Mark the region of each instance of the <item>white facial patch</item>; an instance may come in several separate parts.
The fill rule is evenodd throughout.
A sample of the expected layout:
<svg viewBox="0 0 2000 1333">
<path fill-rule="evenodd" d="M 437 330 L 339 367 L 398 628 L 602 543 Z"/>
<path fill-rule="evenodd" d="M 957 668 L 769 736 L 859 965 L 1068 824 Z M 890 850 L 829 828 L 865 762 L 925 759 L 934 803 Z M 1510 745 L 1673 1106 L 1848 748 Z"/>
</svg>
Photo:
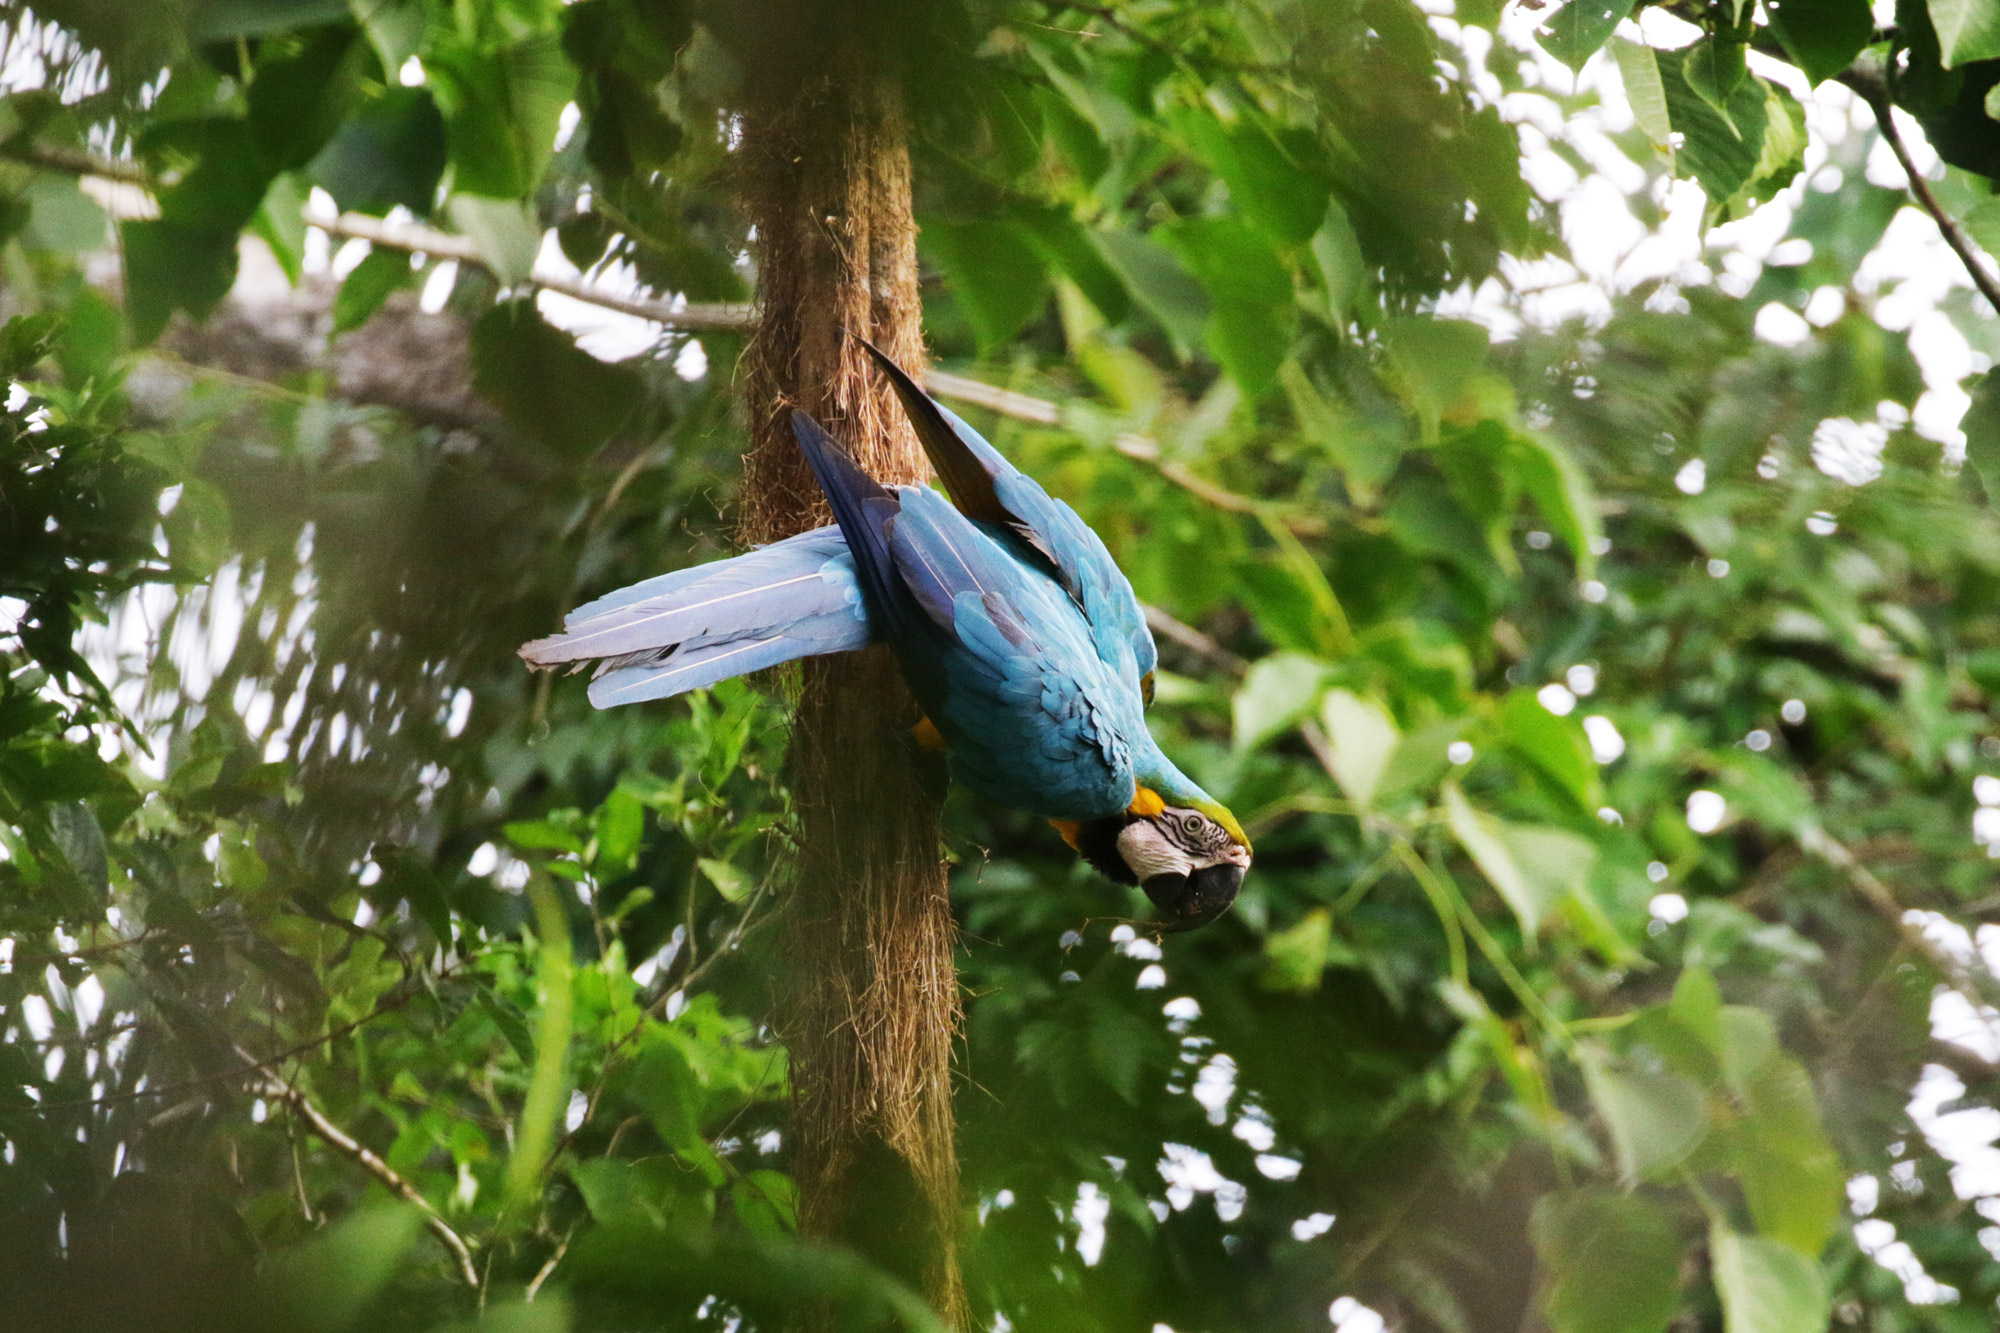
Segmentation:
<svg viewBox="0 0 2000 1333">
<path fill-rule="evenodd" d="M 1184 850 L 1172 843 L 1151 819 L 1139 819 L 1129 824 L 1118 834 L 1117 845 L 1120 857 L 1141 882 L 1161 874 L 1187 875 L 1197 864 Z"/>
</svg>

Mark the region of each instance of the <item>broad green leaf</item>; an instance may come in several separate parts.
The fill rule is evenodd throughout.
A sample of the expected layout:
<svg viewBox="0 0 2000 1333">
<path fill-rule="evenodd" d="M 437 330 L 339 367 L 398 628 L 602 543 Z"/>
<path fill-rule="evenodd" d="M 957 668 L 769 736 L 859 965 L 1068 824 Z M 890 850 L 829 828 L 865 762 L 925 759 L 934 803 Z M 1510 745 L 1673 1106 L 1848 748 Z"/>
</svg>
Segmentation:
<svg viewBox="0 0 2000 1333">
<path fill-rule="evenodd" d="M 511 822 L 503 827 L 503 831 L 508 839 L 523 849 L 559 851 L 580 854 L 583 850 L 582 840 L 571 830 L 545 820 Z"/>
<path fill-rule="evenodd" d="M 1593 814 L 1601 803 L 1598 767 L 1577 720 L 1556 716 L 1543 706 L 1533 691 L 1523 688 L 1510 692 L 1498 712 L 1503 741 L 1557 782 L 1573 798 L 1581 812 Z"/>
<path fill-rule="evenodd" d="M 1683 71 L 1686 53 L 1655 52 L 1673 129 L 1684 137 L 1676 157 L 1677 165 L 1699 181 L 1713 206 L 1721 206 L 1751 179 L 1760 159 L 1767 113 L 1765 88 L 1761 80 L 1745 79 L 1737 84 L 1728 101 L 1729 117 L 1726 122 L 1691 86 Z"/>
<path fill-rule="evenodd" d="M 717 890 L 725 900 L 733 904 L 742 902 L 749 897 L 756 887 L 755 880 L 744 870 L 728 862 L 710 858 L 698 858 L 697 863 L 703 874 Z"/>
<path fill-rule="evenodd" d="M 418 54 L 422 46 L 428 21 L 424 0 L 348 0 L 353 15 L 376 50 L 384 70 L 393 73 L 401 69 L 410 56 Z"/>
<path fill-rule="evenodd" d="M 108 848 L 95 815 L 85 801 L 59 801 L 48 808 L 48 823 L 57 846 L 80 882 L 100 899 L 109 891 L 109 857 Z"/>
<path fill-rule="evenodd" d="M 120 228 L 124 262 L 123 274 L 127 309 L 134 341 L 143 346 L 158 337 L 175 311 L 184 311 L 198 319 L 204 318 L 223 301 L 236 277 L 237 239 L 234 231 L 195 229 L 162 220 L 126 222 Z"/>
<path fill-rule="evenodd" d="M 1289 360 L 1277 371 L 1300 429 L 1309 441 L 1322 448 L 1341 467 L 1348 491 L 1358 505 L 1372 508 L 1379 502 L 1382 485 L 1390 478 L 1403 454 L 1402 440 L 1349 413 L 1344 407 L 1322 395 L 1298 361 Z"/>
<path fill-rule="evenodd" d="M 1156 232 L 1209 292 L 1210 312 L 1205 328 L 1206 347 L 1248 396 L 1255 397 L 1271 386 L 1288 352 L 1296 311 L 1291 276 L 1265 237 L 1242 222 L 1226 217 L 1202 217 L 1179 222 Z"/>
<path fill-rule="evenodd" d="M 1367 809 L 1400 739 L 1400 731 L 1387 709 L 1373 699 L 1364 699 L 1342 688 L 1328 691 L 1321 704 L 1321 720 L 1327 734 L 1335 777 L 1350 799 L 1358 806 Z"/>
<path fill-rule="evenodd" d="M 1282 652 L 1265 657 L 1252 665 L 1232 701 L 1234 744 L 1239 751 L 1259 745 L 1298 723 L 1311 712 L 1333 673 L 1333 668 L 1320 660 L 1296 653 Z"/>
<path fill-rule="evenodd" d="M 1942 66 L 1948 70 L 1970 62 L 2000 57 L 2000 3 L 1995 0 L 1927 0 L 1927 5 L 1938 39 Z"/>
<path fill-rule="evenodd" d="M 1486 329 L 1465 321 L 1426 318 L 1397 320 L 1383 332 L 1388 372 L 1395 390 L 1418 418 L 1426 442 L 1435 442 L 1442 418 L 1459 400 L 1471 381 L 1486 370 L 1490 340 Z"/>
<path fill-rule="evenodd" d="M 1989 371 L 1972 386 L 1970 406 L 1962 418 L 1961 427 L 1966 436 L 1966 457 L 1978 476 L 1990 507 L 2000 508 L 2000 373 Z"/>
<path fill-rule="evenodd" d="M 1746 45 L 1732 34 L 1718 32 L 1710 35 L 1686 50 L 1683 57 L 1682 72 L 1687 84 L 1722 120 L 1733 132 L 1742 133 L 1742 127 L 1737 125 L 1732 107 L 1732 96 L 1747 78 Z"/>
<path fill-rule="evenodd" d="M 562 110 L 575 92 L 576 76 L 554 34 L 535 34 L 498 51 L 460 42 L 433 47 L 425 56 L 435 96 L 445 118 L 456 192 L 516 200 L 533 192 L 550 157 Z"/>
<path fill-rule="evenodd" d="M 919 234 L 921 247 L 944 268 L 949 293 L 972 326 L 983 353 L 1004 345 L 1046 309 L 1050 293 L 1049 266 L 1041 250 L 1023 228 L 1008 221 L 949 222 L 941 219 L 924 219 Z"/>
<path fill-rule="evenodd" d="M 348 119 L 306 167 L 307 178 L 328 191 L 341 208 L 379 214 L 399 204 L 424 217 L 430 214 L 447 155 L 445 125 L 428 87 L 386 89 L 362 111 Z"/>
<path fill-rule="evenodd" d="M 370 1207 L 340 1221 L 304 1245 L 272 1255 L 258 1282 L 271 1306 L 285 1313 L 279 1325 L 305 1333 L 337 1333 L 349 1327 L 398 1273 L 422 1226 L 422 1216 L 414 1206 L 398 1205 Z"/>
<path fill-rule="evenodd" d="M 1110 267 L 1119 275 L 1137 303 L 1161 325 L 1184 357 L 1200 344 L 1211 307 L 1206 292 L 1168 249 L 1149 237 L 1130 232 L 1100 230 L 1089 233 Z"/>
<path fill-rule="evenodd" d="M 644 832 L 645 806 L 635 794 L 621 787 L 614 789 L 596 815 L 597 837 L 597 860 L 601 866 L 615 871 L 630 868 Z"/>
<path fill-rule="evenodd" d="M 296 284 L 302 276 L 307 229 L 304 213 L 307 202 L 307 193 L 301 174 L 287 171 L 274 178 L 252 223 L 252 230 L 265 241 L 289 281 Z"/>
<path fill-rule="evenodd" d="M 1368 284 L 1368 268 L 1347 210 L 1336 200 L 1329 202 L 1323 223 L 1311 239 L 1310 250 L 1319 271 L 1326 295 L 1328 316 L 1336 328 L 1344 328 L 1359 309 Z"/>
<path fill-rule="evenodd" d="M 108 219 L 103 208 L 80 189 L 74 180 L 45 173 L 36 176 L 27 186 L 25 195 L 30 208 L 29 222 L 22 238 L 26 246 L 66 253 L 76 253 L 96 249 L 107 243 Z"/>
<path fill-rule="evenodd" d="M 579 455 L 597 447 L 625 424 L 640 402 L 640 384 L 632 371 L 622 366 L 607 365 L 579 349 L 569 335 L 544 322 L 532 300 L 522 299 L 493 307 L 476 324 L 471 337 L 475 387 L 519 425 L 562 454 Z"/>
<path fill-rule="evenodd" d="M 1725 1333 L 1825 1333 L 1830 1313 L 1830 1298 L 1824 1274 L 1816 1263 L 1788 1247 L 1770 1239 L 1745 1237 L 1718 1225 L 1711 1230 L 1710 1247 L 1713 1277 L 1723 1308 Z"/>
<path fill-rule="evenodd" d="M 541 244 L 541 233 L 529 206 L 518 201 L 454 193 L 447 207 L 454 226 L 471 241 L 479 256 L 503 286 L 515 286 L 527 279 L 531 272 Z"/>
<path fill-rule="evenodd" d="M 1840 1219 L 1845 1172 L 1824 1130 L 1812 1083 L 1802 1066 L 1791 1056 L 1781 1054 L 1765 1062 L 1742 1088 L 1742 1115 L 1729 1134 L 1730 1157 L 1759 1233 L 1795 1249 L 1806 1258 L 1816 1258 Z"/>
<path fill-rule="evenodd" d="M 796 1232 L 799 1201 L 798 1187 L 790 1177 L 774 1170 L 755 1170 L 738 1177 L 731 1183 L 731 1199 L 738 1217 L 753 1236 L 766 1241 L 783 1240 Z"/>
<path fill-rule="evenodd" d="M 1620 1067 L 1603 1051 L 1585 1047 L 1581 1061 L 1591 1100 L 1608 1129 L 1621 1175 L 1628 1184 L 1660 1176 L 1686 1160 L 1707 1132 L 1704 1093 L 1699 1085 L 1674 1073 Z"/>
<path fill-rule="evenodd" d="M 204 41 L 229 40 L 300 29 L 337 22 L 348 17 L 348 0 L 210 0 L 205 4 L 192 7 L 194 16 L 189 23 L 189 36 Z"/>
<path fill-rule="evenodd" d="M 1573 71 L 1580 72 L 1585 64 L 1609 39 L 1617 27 L 1632 11 L 1634 0 L 1566 0 L 1562 8 L 1545 23 L 1546 36 L 1541 40 L 1544 48 Z"/>
<path fill-rule="evenodd" d="M 1328 962 L 1333 939 L 1330 913 L 1324 908 L 1314 908 L 1287 930 L 1270 933 L 1264 941 L 1265 966 L 1259 982 L 1264 989 L 1293 992 L 1307 992 L 1317 989 Z"/>
<path fill-rule="evenodd" d="M 1771 30 L 1790 57 L 1815 85 L 1845 70 L 1874 37 L 1875 23 L 1869 0 L 1766 0 L 1765 9 Z"/>
<path fill-rule="evenodd" d="M 1628 101 L 1632 107 L 1636 123 L 1658 150 L 1670 151 L 1672 126 L 1658 62 L 1652 49 L 1645 45 L 1614 37 L 1610 45 L 1618 64 Z"/>
<path fill-rule="evenodd" d="M 336 294 L 332 309 L 334 333 L 342 333 L 361 326 L 376 312 L 393 292 L 411 285 L 414 279 L 409 255 L 401 251 L 377 249 L 371 251 L 349 274 Z"/>
<path fill-rule="evenodd" d="M 1720 1060 L 1725 1044 L 1722 1001 L 1713 974 L 1703 966 L 1687 966 L 1682 972 L 1669 1003 L 1669 1014 L 1676 1023 L 1699 1040 Z"/>
<path fill-rule="evenodd" d="M 1545 1195 L 1533 1208 L 1531 1233 L 1542 1275 L 1541 1307 L 1554 1333 L 1662 1333 L 1678 1308 L 1681 1243 L 1671 1210 L 1645 1196 L 1595 1188 Z"/>
<path fill-rule="evenodd" d="M 1505 821 L 1472 807 L 1455 783 L 1443 788 L 1447 817 L 1453 835 L 1517 917 L 1524 935 L 1533 938 L 1548 913 L 1570 894 L 1583 892 L 1596 856 L 1595 847 L 1585 839 L 1558 828 Z"/>
<path fill-rule="evenodd" d="M 1311 136 L 1274 132 L 1261 116 L 1247 111 L 1227 124 L 1206 103 L 1181 109 L 1170 121 L 1228 187 L 1233 212 L 1280 242 L 1295 244 L 1307 240 L 1322 223 L 1329 195 L 1329 183 L 1308 156 L 1317 154 L 1318 142 Z"/>
<path fill-rule="evenodd" d="M 1603 535 L 1600 507 L 1588 475 L 1568 448 L 1547 434 L 1527 429 L 1513 431 L 1515 473 L 1523 488 L 1552 529 L 1570 549 L 1579 581 L 1595 578 L 1598 547 Z"/>
</svg>

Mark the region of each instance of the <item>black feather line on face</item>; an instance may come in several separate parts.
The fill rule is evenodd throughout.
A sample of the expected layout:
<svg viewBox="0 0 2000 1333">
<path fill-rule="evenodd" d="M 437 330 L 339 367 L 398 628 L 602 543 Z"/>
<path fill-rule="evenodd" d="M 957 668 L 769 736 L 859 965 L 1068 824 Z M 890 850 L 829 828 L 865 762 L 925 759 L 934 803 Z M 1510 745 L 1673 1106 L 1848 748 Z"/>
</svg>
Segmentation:
<svg viewBox="0 0 2000 1333">
<path fill-rule="evenodd" d="M 1136 818 L 1126 813 L 1084 823 L 1078 830 L 1077 847 L 1080 854 L 1091 867 L 1107 879 L 1118 884 L 1130 886 L 1139 883 L 1136 875 L 1120 854 L 1117 846 L 1119 834 Z"/>
</svg>

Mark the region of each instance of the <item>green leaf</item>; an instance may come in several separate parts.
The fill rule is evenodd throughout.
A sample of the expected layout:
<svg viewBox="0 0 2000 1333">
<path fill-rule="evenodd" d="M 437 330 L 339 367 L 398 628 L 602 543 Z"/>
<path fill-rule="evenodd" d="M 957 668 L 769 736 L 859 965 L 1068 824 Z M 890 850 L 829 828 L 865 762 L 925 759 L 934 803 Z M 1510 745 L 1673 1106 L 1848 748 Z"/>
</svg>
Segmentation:
<svg viewBox="0 0 2000 1333">
<path fill-rule="evenodd" d="M 642 394 L 636 375 L 626 367 L 604 364 L 578 348 L 570 336 L 543 321 L 532 300 L 522 299 L 495 306 L 476 323 L 471 338 L 475 387 L 517 424 L 561 453 L 578 456 L 596 447 L 624 426 L 638 405 Z"/>
<path fill-rule="evenodd" d="M 1350 799 L 1359 807 L 1369 808 L 1378 785 L 1400 740 L 1400 731 L 1387 709 L 1374 700 L 1365 700 L 1342 688 L 1328 691 L 1321 704 L 1322 722 L 1327 733 L 1334 775 Z"/>
<path fill-rule="evenodd" d="M 1573 71 L 1580 72 L 1585 64 L 1609 39 L 1617 27 L 1632 11 L 1634 0 L 1567 0 L 1559 11 L 1546 22 L 1542 46 Z"/>
<path fill-rule="evenodd" d="M 1765 88 L 1760 80 L 1746 79 L 1738 84 L 1728 100 L 1729 116 L 1727 122 L 1691 86 L 1684 74 L 1687 53 L 1655 52 L 1673 128 L 1684 137 L 1676 158 L 1677 165 L 1700 182 L 1712 205 L 1718 206 L 1732 197 L 1751 178 L 1760 160 L 1767 114 Z"/>
<path fill-rule="evenodd" d="M 1714 33 L 1688 48 L 1683 57 L 1682 74 L 1687 84 L 1732 130 L 1740 132 L 1732 110 L 1732 95 L 1744 82 L 1747 76 L 1746 45 L 1731 34 Z"/>
<path fill-rule="evenodd" d="M 1322 224 L 1311 240 L 1310 249 L 1325 289 L 1328 317 L 1335 328 L 1344 328 L 1360 308 L 1369 278 L 1369 271 L 1348 213 L 1337 201 L 1330 201 Z"/>
<path fill-rule="evenodd" d="M 1525 937 L 1534 937 L 1547 913 L 1571 893 L 1582 893 L 1597 855 L 1590 841 L 1559 828 L 1506 822 L 1472 807 L 1455 784 L 1447 784 L 1443 791 L 1448 823 L 1454 836 L 1516 916 Z"/>
<path fill-rule="evenodd" d="M 1619 1067 L 1604 1051 L 1585 1047 L 1581 1061 L 1591 1100 L 1608 1129 L 1622 1178 L 1628 1183 L 1659 1176 L 1685 1161 L 1708 1131 L 1704 1094 L 1699 1084 L 1673 1073 Z"/>
<path fill-rule="evenodd" d="M 411 285 L 414 278 L 409 255 L 400 251 L 377 249 L 370 252 L 349 274 L 336 294 L 332 309 L 334 333 L 339 334 L 361 326 L 376 312 L 393 292 Z"/>
<path fill-rule="evenodd" d="M 974 329 L 982 354 L 1005 344 L 1046 309 L 1051 290 L 1048 261 L 1023 228 L 1008 221 L 949 222 L 939 219 L 924 219 L 919 233 L 920 245 L 944 269 L 949 293 Z"/>
<path fill-rule="evenodd" d="M 160 334 L 175 311 L 185 311 L 199 320 L 213 311 L 227 295 L 236 277 L 237 239 L 235 232 L 191 228 L 161 220 L 128 222 L 120 226 L 127 310 L 135 343 L 149 344 Z"/>
<path fill-rule="evenodd" d="M 780 1241 L 796 1233 L 799 1198 L 798 1186 L 790 1177 L 774 1170 L 754 1170 L 739 1177 L 731 1184 L 731 1198 L 738 1217 L 753 1236 L 766 1241 Z"/>
<path fill-rule="evenodd" d="M 1595 578 L 1598 546 L 1603 534 L 1600 506 L 1587 474 L 1568 449 L 1547 434 L 1519 428 L 1512 433 L 1515 475 L 1545 520 L 1570 549 L 1579 581 Z"/>
<path fill-rule="evenodd" d="M 1942 66 L 1949 70 L 1969 62 L 2000 57 L 2000 0 L 1927 0 L 1927 7 L 1938 38 Z"/>
<path fill-rule="evenodd" d="M 1815 1259 L 1840 1220 L 1845 1174 L 1839 1159 L 1825 1133 L 1812 1083 L 1803 1067 L 1791 1056 L 1780 1054 L 1766 1061 L 1742 1086 L 1742 1115 L 1729 1134 L 1730 1157 L 1759 1233 Z"/>
<path fill-rule="evenodd" d="M 48 820 L 55 842 L 79 880 L 102 900 L 109 891 L 109 852 L 96 817 L 87 804 L 78 800 L 54 803 L 48 810 Z"/>
<path fill-rule="evenodd" d="M 1320 660 L 1297 653 L 1279 652 L 1254 662 L 1232 700 L 1233 740 L 1236 749 L 1245 750 L 1260 745 L 1298 723 L 1311 712 L 1335 669 Z"/>
<path fill-rule="evenodd" d="M 1618 64 L 1628 100 L 1633 110 L 1636 123 L 1658 150 L 1670 151 L 1672 126 L 1658 62 L 1651 47 L 1614 37 L 1610 45 Z"/>
<path fill-rule="evenodd" d="M 414 1206 L 394 1205 L 367 1208 L 339 1222 L 302 1246 L 273 1254 L 258 1282 L 271 1308 L 284 1313 L 278 1325 L 305 1333 L 337 1333 L 351 1326 L 401 1269 L 405 1253 L 413 1246 L 422 1225 L 422 1216 Z"/>
<path fill-rule="evenodd" d="M 1558 718 L 1542 705 L 1534 692 L 1524 688 L 1509 693 L 1500 709 L 1501 735 L 1508 746 L 1526 758 L 1561 785 L 1575 801 L 1580 812 L 1592 815 L 1600 804 L 1600 783 L 1596 764 L 1579 724 L 1569 718 Z"/>
<path fill-rule="evenodd" d="M 472 243 L 479 256 L 502 286 L 517 286 L 530 276 L 543 238 L 529 205 L 514 200 L 455 193 L 447 206 L 453 223 Z"/>
<path fill-rule="evenodd" d="M 1181 107 L 1171 118 L 1172 126 L 1227 185 L 1233 212 L 1279 241 L 1295 244 L 1307 240 L 1321 224 L 1329 196 L 1329 184 L 1311 160 L 1318 145 L 1309 137 L 1274 133 L 1261 116 L 1245 113 L 1226 124 L 1207 104 Z"/>
<path fill-rule="evenodd" d="M 347 0 L 209 0 L 204 4 L 193 7 L 195 16 L 189 23 L 189 36 L 202 41 L 230 40 L 310 27 L 345 20 L 348 16 Z"/>
<path fill-rule="evenodd" d="M 1548 1194 L 1535 1203 L 1530 1230 L 1542 1274 L 1542 1308 L 1554 1333 L 1662 1333 L 1678 1308 L 1681 1245 L 1671 1210 L 1648 1198 L 1600 1189 Z"/>
<path fill-rule="evenodd" d="M 445 124 L 428 87 L 387 89 L 346 121 L 306 167 L 307 178 L 330 193 L 342 209 L 380 214 L 399 204 L 422 217 L 430 214 L 447 157 Z"/>
<path fill-rule="evenodd" d="M 1989 370 L 1971 389 L 1971 403 L 1960 423 L 1966 437 L 1966 456 L 1982 483 L 1989 505 L 2000 509 L 2000 372 Z"/>
<path fill-rule="evenodd" d="M 1324 907 L 1311 910 L 1292 927 L 1266 936 L 1264 949 L 1265 965 L 1258 984 L 1268 990 L 1302 993 L 1317 990 L 1328 962 L 1333 939 L 1330 913 Z"/>
<path fill-rule="evenodd" d="M 476 1002 L 492 1021 L 524 1065 L 531 1065 L 534 1058 L 534 1037 L 526 1017 L 513 1003 L 483 985 L 474 992 Z"/>
<path fill-rule="evenodd" d="M 1397 320 L 1383 332 L 1389 378 L 1398 394 L 1417 416 L 1426 443 L 1436 441 L 1443 416 L 1458 402 L 1472 380 L 1486 370 L 1491 337 L 1483 327 L 1464 321 L 1428 318 Z"/>
<path fill-rule="evenodd" d="M 582 842 L 574 832 L 546 820 L 512 822 L 505 825 L 502 830 L 508 839 L 523 849 L 558 851 L 579 854 L 584 850 Z"/>
<path fill-rule="evenodd" d="M 1710 1247 L 1714 1281 L 1723 1307 L 1725 1333 L 1825 1333 L 1830 1315 L 1830 1297 L 1825 1277 L 1817 1264 L 1789 1247 L 1768 1239 L 1744 1237 L 1719 1224 L 1711 1230 Z"/>
<path fill-rule="evenodd" d="M 1169 250 L 1150 237 L 1126 231 L 1099 231 L 1089 233 L 1111 269 L 1119 275 L 1137 303 L 1167 332 L 1180 356 L 1186 357 L 1200 341 L 1211 310 L 1207 294 Z"/>
<path fill-rule="evenodd" d="M 393 73 L 400 70 L 409 57 L 420 53 L 428 24 L 424 0 L 348 0 L 352 13 L 375 49 L 384 70 Z"/>
<path fill-rule="evenodd" d="M 749 897 L 756 887 L 756 882 L 746 871 L 728 862 L 710 858 L 698 858 L 697 864 L 704 876 L 710 881 L 725 900 L 733 904 L 740 903 Z"/>
<path fill-rule="evenodd" d="M 1308 440 L 1323 449 L 1342 469 L 1347 488 L 1357 504 L 1372 508 L 1380 501 L 1381 486 L 1392 476 L 1404 452 L 1402 440 L 1347 412 L 1344 407 L 1322 395 L 1297 360 L 1288 360 L 1279 368 L 1278 377 L 1284 388 L 1301 431 Z"/>
<path fill-rule="evenodd" d="M 252 222 L 253 231 L 266 242 L 289 281 L 296 285 L 302 275 L 307 228 L 303 214 L 307 203 L 307 194 L 298 173 L 286 172 L 274 177 Z"/>
<path fill-rule="evenodd" d="M 1845 70 L 1873 39 L 1875 24 L 1871 6 L 1867 0 L 1766 0 L 1765 9 L 1771 30 L 1790 57 L 1812 84 L 1817 84 Z"/>
<path fill-rule="evenodd" d="M 613 790 L 597 813 L 597 861 L 601 867 L 613 870 L 630 869 L 644 832 L 645 806 L 635 794 L 621 786 Z"/>
<path fill-rule="evenodd" d="M 26 246 L 73 254 L 95 249 L 106 244 L 108 221 L 104 208 L 80 189 L 73 179 L 42 173 L 28 184 L 25 195 L 30 208 L 29 222 L 22 238 Z"/>
<path fill-rule="evenodd" d="M 1244 223 L 1230 217 L 1198 217 L 1162 227 L 1155 233 L 1175 252 L 1208 292 L 1211 308 L 1204 335 L 1209 352 L 1252 398 L 1271 386 L 1289 349 L 1296 314 L 1292 278 L 1267 238 Z"/>
<path fill-rule="evenodd" d="M 555 34 L 541 32 L 497 51 L 465 43 L 439 44 L 426 53 L 426 67 L 446 124 L 456 192 L 517 200 L 533 192 L 551 156 L 562 110 L 575 93 L 576 76 Z"/>
</svg>

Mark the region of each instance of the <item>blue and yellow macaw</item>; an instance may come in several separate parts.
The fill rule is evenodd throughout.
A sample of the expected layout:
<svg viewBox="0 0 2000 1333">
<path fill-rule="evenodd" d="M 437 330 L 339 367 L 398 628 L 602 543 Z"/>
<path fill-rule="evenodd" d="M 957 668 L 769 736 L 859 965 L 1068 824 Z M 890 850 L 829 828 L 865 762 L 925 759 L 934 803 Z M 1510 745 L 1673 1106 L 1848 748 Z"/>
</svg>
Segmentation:
<svg viewBox="0 0 2000 1333">
<path fill-rule="evenodd" d="M 864 344 L 893 385 L 950 497 L 923 486 L 884 487 L 857 467 L 810 416 L 794 413 L 794 430 L 838 522 L 736 557 L 644 581 L 575 610 L 561 634 L 523 646 L 521 655 L 537 667 L 598 662 L 588 697 L 598 708 L 658 698 L 800 657 L 888 643 L 925 717 L 918 734 L 946 752 L 953 776 L 987 799 L 1047 818 L 1094 868 L 1117 883 L 1139 884 L 1175 927 L 1211 922 L 1233 903 L 1252 854 L 1237 820 L 1167 759 L 1144 724 L 1158 654 L 1133 590 L 1094 531 L 871 345 Z"/>
</svg>

